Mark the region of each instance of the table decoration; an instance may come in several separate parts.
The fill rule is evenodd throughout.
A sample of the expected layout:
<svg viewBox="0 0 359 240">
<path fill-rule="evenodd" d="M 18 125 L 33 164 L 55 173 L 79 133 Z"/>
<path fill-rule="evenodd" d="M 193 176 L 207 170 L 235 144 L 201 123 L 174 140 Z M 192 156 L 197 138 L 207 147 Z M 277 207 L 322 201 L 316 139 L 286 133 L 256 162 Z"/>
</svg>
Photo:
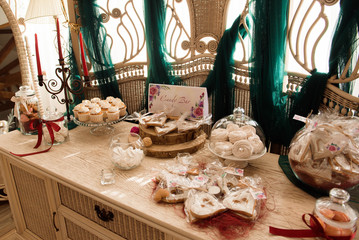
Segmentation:
<svg viewBox="0 0 359 240">
<path fill-rule="evenodd" d="M 110 125 L 113 125 L 122 121 L 127 118 L 127 112 L 124 116 L 119 118 L 119 119 L 112 121 L 106 121 L 98 123 L 86 122 L 82 122 L 75 118 L 73 118 L 73 122 L 78 125 L 80 126 L 87 127 L 91 127 L 90 132 L 91 134 L 96 135 L 109 135 L 113 133 L 114 131 L 114 127 Z"/>
<path fill-rule="evenodd" d="M 243 168 L 247 166 L 249 161 L 257 159 L 264 155 L 266 152 L 265 141 L 265 137 L 262 129 L 256 121 L 245 115 L 243 109 L 236 108 L 231 115 L 225 117 L 219 120 L 213 125 L 209 139 L 209 149 L 213 154 L 230 162 L 232 161 L 239 165 Z"/>
<path fill-rule="evenodd" d="M 302 217 L 303 222 L 311 229 L 281 229 L 270 226 L 269 231 L 271 234 L 287 237 L 301 238 L 314 237 L 319 237 L 330 240 L 349 240 L 354 239 L 357 229 L 356 222 L 358 218 L 358 213 L 347 204 L 350 197 L 349 193 L 342 189 L 334 188 L 329 191 L 330 197 L 322 197 L 317 200 L 312 214 L 303 214 Z M 309 215 L 309 223 L 307 218 Z"/>
<path fill-rule="evenodd" d="M 65 62 L 63 57 L 61 45 L 61 41 L 59 23 L 58 18 L 56 22 L 57 37 L 59 58 L 59 67 L 55 68 L 55 73 L 58 79 L 59 80 L 53 79 L 49 80 L 45 79 L 42 71 L 39 51 L 38 40 L 37 34 L 35 34 L 35 45 L 36 59 L 38 74 L 38 81 L 40 87 L 44 86 L 47 92 L 51 94 L 51 99 L 56 99 L 61 104 L 65 104 L 66 108 L 67 118 L 68 122 L 72 121 L 71 116 L 70 108 L 70 104 L 74 103 L 74 100 L 71 94 L 76 97 L 82 96 L 84 90 L 83 86 L 90 86 L 90 81 L 84 55 L 83 46 L 83 42 L 81 34 L 80 32 L 80 37 L 81 55 L 83 62 L 83 71 L 84 73 L 83 80 L 79 79 L 73 79 L 70 85 L 69 78 L 71 74 L 69 68 L 65 66 Z M 64 97 L 60 99 L 58 95 L 63 92 Z"/>
<path fill-rule="evenodd" d="M 10 101 L 15 102 L 14 114 L 17 119 L 19 123 L 19 127 L 22 134 L 27 135 L 37 135 L 37 128 L 32 128 L 30 124 L 35 124 L 33 123 L 39 124 L 41 116 L 40 116 L 38 99 L 35 94 L 35 91 L 28 86 L 20 86 L 19 91 L 16 92 L 14 97 L 12 97 Z"/>
<path fill-rule="evenodd" d="M 359 184 L 359 117 L 344 117 L 334 113 L 328 112 L 321 112 L 321 114 L 313 115 L 308 119 L 305 127 L 296 133 L 290 145 L 290 149 L 288 157 L 291 168 L 298 179 L 306 184 L 311 186 L 316 189 L 323 192 L 329 192 L 330 189 L 335 188 L 349 189 Z"/>
<path fill-rule="evenodd" d="M 155 185 L 152 197 L 154 201 L 160 204 L 183 204 L 183 207 L 185 215 L 184 219 L 190 224 L 197 227 L 205 229 L 210 229 L 221 236 L 219 238 L 234 239 L 246 236 L 258 220 L 264 216 L 265 212 L 266 198 L 265 189 L 259 176 L 243 176 L 244 170 L 226 166 L 218 159 L 207 157 L 205 153 L 193 156 L 188 153 L 179 153 L 174 160 L 164 165 L 156 176 L 154 181 Z"/>
</svg>

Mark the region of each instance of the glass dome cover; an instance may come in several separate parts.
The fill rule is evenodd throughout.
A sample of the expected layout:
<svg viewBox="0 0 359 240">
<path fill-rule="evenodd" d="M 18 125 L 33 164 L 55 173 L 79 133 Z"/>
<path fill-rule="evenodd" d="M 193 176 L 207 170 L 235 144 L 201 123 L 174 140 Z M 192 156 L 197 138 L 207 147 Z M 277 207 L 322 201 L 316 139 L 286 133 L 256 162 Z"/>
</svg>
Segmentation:
<svg viewBox="0 0 359 240">
<path fill-rule="evenodd" d="M 349 200 L 350 196 L 348 192 L 342 189 L 336 188 L 330 189 L 329 196 L 331 197 L 325 197 L 319 198 L 316 202 L 314 210 L 314 215 L 319 221 L 323 228 L 323 230 L 328 236 L 333 237 L 347 237 L 351 235 L 357 231 L 356 222 L 358 217 L 356 211 L 347 204 Z"/>
<path fill-rule="evenodd" d="M 235 108 L 232 114 L 219 120 L 213 125 L 209 141 L 209 148 L 212 153 L 222 158 L 237 161 L 247 161 L 256 159 L 264 155 L 266 151 L 265 142 L 265 136 L 261 127 L 255 120 L 244 114 L 244 110 L 241 108 Z"/>
</svg>

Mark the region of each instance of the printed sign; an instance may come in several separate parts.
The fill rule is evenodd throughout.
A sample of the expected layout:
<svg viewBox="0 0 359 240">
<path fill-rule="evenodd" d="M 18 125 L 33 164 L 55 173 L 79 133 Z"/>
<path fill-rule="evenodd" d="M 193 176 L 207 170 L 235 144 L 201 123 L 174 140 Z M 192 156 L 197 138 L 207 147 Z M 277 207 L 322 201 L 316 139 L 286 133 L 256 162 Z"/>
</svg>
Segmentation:
<svg viewBox="0 0 359 240">
<path fill-rule="evenodd" d="M 193 87 L 172 85 L 158 84 L 149 84 L 148 103 L 148 108 L 149 112 L 164 112 L 168 115 L 178 117 L 184 114 L 190 114 L 191 117 L 196 119 L 208 116 L 208 100 L 207 89 L 202 87 Z"/>
</svg>

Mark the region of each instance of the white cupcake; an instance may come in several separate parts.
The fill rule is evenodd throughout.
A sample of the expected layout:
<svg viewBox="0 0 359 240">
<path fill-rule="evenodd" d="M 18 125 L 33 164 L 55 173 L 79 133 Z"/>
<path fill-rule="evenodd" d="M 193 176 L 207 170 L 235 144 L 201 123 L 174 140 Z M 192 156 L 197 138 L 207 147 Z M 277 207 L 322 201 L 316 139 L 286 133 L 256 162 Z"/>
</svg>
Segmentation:
<svg viewBox="0 0 359 240">
<path fill-rule="evenodd" d="M 88 107 L 90 111 L 95 108 L 100 106 L 96 103 L 92 103 L 92 102 L 88 104 L 87 107 Z"/>
<path fill-rule="evenodd" d="M 83 103 L 85 107 L 89 107 L 87 106 L 92 102 L 89 100 L 82 100 L 82 105 Z"/>
<path fill-rule="evenodd" d="M 80 108 L 78 112 L 78 117 L 79 121 L 84 122 L 85 122 L 89 121 L 90 117 L 90 112 L 88 108 L 84 106 Z"/>
<path fill-rule="evenodd" d="M 102 100 L 100 98 L 96 97 L 92 98 L 90 101 L 93 103 L 98 103 Z"/>
<path fill-rule="evenodd" d="M 111 104 L 106 101 L 104 102 L 101 101 L 99 104 L 101 108 L 102 113 L 103 111 L 104 117 L 107 117 L 107 112 L 108 110 L 111 106 Z"/>
<path fill-rule="evenodd" d="M 74 108 L 73 110 L 74 116 L 74 117 L 78 119 L 78 112 L 81 107 L 84 107 L 84 104 L 80 103 L 81 104 L 77 104 Z"/>
<path fill-rule="evenodd" d="M 108 121 L 114 121 L 118 120 L 120 116 L 120 112 L 118 108 L 114 106 L 112 106 L 108 108 L 107 115 Z"/>
<path fill-rule="evenodd" d="M 106 99 L 107 102 L 112 103 L 112 102 L 115 98 L 112 96 L 108 96 Z"/>
<path fill-rule="evenodd" d="M 120 99 L 116 100 L 111 104 L 114 106 L 118 107 L 120 112 L 120 117 L 125 116 L 127 108 L 124 102 Z"/>
<path fill-rule="evenodd" d="M 102 112 L 100 107 L 97 107 L 93 108 L 90 112 L 90 121 L 96 123 L 104 122 L 103 121 L 103 112 Z"/>
</svg>

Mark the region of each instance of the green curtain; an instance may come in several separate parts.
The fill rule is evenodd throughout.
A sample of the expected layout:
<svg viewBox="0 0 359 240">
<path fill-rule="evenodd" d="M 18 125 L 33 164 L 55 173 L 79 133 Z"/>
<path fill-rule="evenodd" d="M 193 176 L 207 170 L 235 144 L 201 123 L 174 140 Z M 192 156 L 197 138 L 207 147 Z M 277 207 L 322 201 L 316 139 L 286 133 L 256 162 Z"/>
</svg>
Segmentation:
<svg viewBox="0 0 359 240">
<path fill-rule="evenodd" d="M 252 49 L 254 62 L 250 70 L 250 89 L 252 109 L 254 118 L 263 129 L 267 140 L 274 142 L 281 142 L 288 137 L 288 133 L 282 129 L 289 128 L 289 123 L 287 120 L 285 108 L 286 102 L 286 98 L 282 93 L 282 88 L 284 72 L 286 41 L 287 18 L 288 6 L 289 0 L 256 0 L 254 3 L 254 28 Z"/>
<path fill-rule="evenodd" d="M 356 50 L 357 49 L 358 41 L 359 15 L 359 1 L 355 0 L 343 0 L 339 3 L 341 4 L 341 8 L 338 19 L 336 28 L 333 36 L 330 54 L 329 65 L 329 76 L 337 75 L 343 71 L 347 62 Z M 344 91 L 351 93 L 353 85 L 353 81 L 349 83 L 340 84 L 339 87 Z M 351 75 L 350 67 L 347 76 Z"/>
<path fill-rule="evenodd" d="M 231 115 L 235 106 L 234 103 L 235 98 L 234 93 L 234 89 L 235 83 L 232 77 L 233 69 L 234 62 L 233 57 L 235 46 L 238 40 L 238 32 L 244 38 L 247 34 L 243 25 L 240 25 L 241 16 L 239 16 L 234 22 L 231 27 L 225 31 L 218 45 L 217 52 L 213 68 L 210 72 L 205 82 L 201 86 L 207 88 L 208 95 L 212 97 L 213 101 L 212 106 L 212 113 L 213 121 L 217 121 L 227 115 Z M 249 23 L 247 20 L 247 26 Z"/>
<path fill-rule="evenodd" d="M 327 82 L 330 76 L 337 75 L 343 71 L 347 62 L 350 58 L 350 57 L 357 48 L 358 40 L 357 33 L 358 35 L 359 11 L 359 2 L 355 0 L 343 0 L 341 3 L 341 8 L 332 40 L 331 45 L 329 61 L 329 73 L 318 73 L 315 68 L 310 76 L 304 81 L 301 91 L 294 95 L 294 101 L 290 116 L 291 129 L 289 129 L 291 136 L 302 127 L 304 126 L 304 123 L 291 119 L 296 114 L 303 116 L 307 116 L 312 111 L 313 114 L 317 114 Z M 339 87 L 343 90 L 350 93 L 352 89 L 352 83 L 339 84 Z M 351 73 L 349 69 L 348 75 Z"/>
<path fill-rule="evenodd" d="M 144 102 L 147 109 L 147 103 L 148 87 L 150 83 L 167 84 L 174 85 L 178 85 L 182 83 L 180 79 L 170 74 L 172 69 L 171 64 L 167 62 L 166 55 L 165 35 L 166 13 L 166 4 L 165 0 L 144 0 L 145 29 L 145 33 L 147 50 L 149 63 L 148 70 L 148 75 L 146 83 L 145 94 L 145 98 Z"/>
<path fill-rule="evenodd" d="M 108 47 L 106 40 L 106 32 L 105 28 L 102 23 L 101 17 L 98 10 L 99 6 L 96 4 L 96 0 L 79 0 L 78 3 L 81 21 L 82 24 L 81 31 L 83 35 L 84 43 L 87 47 L 89 58 L 91 61 L 94 72 L 96 79 L 99 83 L 99 87 L 101 91 L 102 98 L 106 98 L 108 96 L 112 96 L 121 98 L 121 96 L 116 78 L 116 74 L 111 58 L 110 50 Z"/>
</svg>

